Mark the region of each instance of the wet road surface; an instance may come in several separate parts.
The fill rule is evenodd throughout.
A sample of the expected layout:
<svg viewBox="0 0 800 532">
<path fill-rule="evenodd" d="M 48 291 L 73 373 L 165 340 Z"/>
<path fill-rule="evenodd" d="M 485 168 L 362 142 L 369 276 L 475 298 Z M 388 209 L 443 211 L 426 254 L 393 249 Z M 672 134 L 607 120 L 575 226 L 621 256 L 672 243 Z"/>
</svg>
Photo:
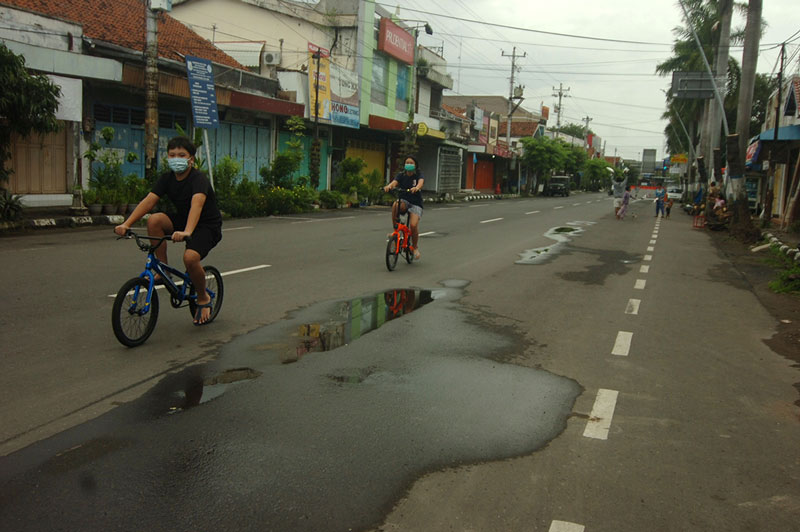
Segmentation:
<svg viewBox="0 0 800 532">
<path fill-rule="evenodd" d="M 146 395 L 103 416 L 0 459 L 0 521 L 14 530 L 347 530 L 375 526 L 416 478 L 432 470 L 523 455 L 541 448 L 562 431 L 581 388 L 576 382 L 542 371 L 500 362 L 523 348 L 522 339 L 491 331 L 458 305 L 463 283 L 452 281 L 432 290 L 397 290 L 316 305 L 296 312 L 289 318 L 243 335 L 224 347 L 217 361 L 167 376 Z"/>
</svg>

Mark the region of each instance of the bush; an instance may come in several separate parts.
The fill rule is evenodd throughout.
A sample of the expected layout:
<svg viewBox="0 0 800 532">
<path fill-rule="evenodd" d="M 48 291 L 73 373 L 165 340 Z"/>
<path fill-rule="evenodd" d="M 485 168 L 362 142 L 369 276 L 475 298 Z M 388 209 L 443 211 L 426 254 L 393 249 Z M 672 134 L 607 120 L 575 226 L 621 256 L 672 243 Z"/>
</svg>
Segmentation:
<svg viewBox="0 0 800 532">
<path fill-rule="evenodd" d="M 330 191 L 324 190 L 319 193 L 319 199 L 320 205 L 324 208 L 333 209 L 337 208 L 345 203 L 345 199 L 343 195 L 339 192 L 334 190 Z"/>
<path fill-rule="evenodd" d="M 0 221 L 14 221 L 19 220 L 22 216 L 23 206 L 21 202 L 21 196 L 13 194 L 4 188 L 0 188 Z"/>
<path fill-rule="evenodd" d="M 218 198 L 228 198 L 233 194 L 236 183 L 242 172 L 242 164 L 229 156 L 225 156 L 214 168 L 214 177 L 215 191 Z"/>
</svg>

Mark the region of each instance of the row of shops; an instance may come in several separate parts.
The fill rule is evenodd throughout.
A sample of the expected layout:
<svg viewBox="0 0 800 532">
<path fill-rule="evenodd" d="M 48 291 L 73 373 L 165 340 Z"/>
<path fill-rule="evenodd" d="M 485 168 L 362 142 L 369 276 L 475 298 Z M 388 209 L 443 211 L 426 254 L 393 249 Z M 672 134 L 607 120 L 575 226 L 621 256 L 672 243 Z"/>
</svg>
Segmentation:
<svg viewBox="0 0 800 532">
<path fill-rule="evenodd" d="M 329 0 L 307 7 L 271 1 L 218 3 L 174 0 L 171 11 L 157 10 L 158 74 L 158 160 L 164 158 L 167 140 L 182 131 L 193 133 L 195 124 L 186 57 L 199 58 L 209 65 L 215 91 L 217 122 L 206 130 L 208 155 L 213 166 L 227 156 L 241 163 L 243 176 L 258 180 L 260 171 L 292 139 L 285 122 L 290 116 L 303 116 L 308 126 L 303 140 L 306 156 L 297 175 L 308 175 L 312 139 L 318 137 L 321 157 L 319 189 L 330 189 L 340 162 L 349 156 L 364 159 L 367 172 L 378 170 L 387 180 L 397 173 L 405 139 L 412 133 L 425 180 L 425 194 L 454 194 L 464 189 L 480 191 L 517 190 L 526 177 L 514 160 L 513 149 L 500 139 L 503 114 L 472 100 L 466 105 L 446 105 L 441 92 L 454 86 L 442 56 L 418 43 L 419 28 L 367 0 Z M 0 13 L 7 24 L 0 31 L 0 41 L 13 52 L 23 56 L 31 72 L 47 74 L 62 89 L 58 117 L 64 126 L 58 133 L 13 139 L 10 190 L 30 206 L 70 205 L 74 188 L 87 186 L 91 172 L 90 164 L 83 156 L 104 128 L 114 128 L 111 146 L 124 160 L 123 173 L 145 176 L 145 21 L 148 13 L 140 0 L 116 0 L 98 11 L 91 0 L 40 3 L 33 0 L 7 0 Z M 222 8 L 226 11 L 212 31 L 205 21 Z M 542 117 L 525 117 L 536 132 Z M 291 23 L 296 29 L 281 35 L 275 31 Z M 221 42 L 220 35 L 238 38 Z"/>
</svg>

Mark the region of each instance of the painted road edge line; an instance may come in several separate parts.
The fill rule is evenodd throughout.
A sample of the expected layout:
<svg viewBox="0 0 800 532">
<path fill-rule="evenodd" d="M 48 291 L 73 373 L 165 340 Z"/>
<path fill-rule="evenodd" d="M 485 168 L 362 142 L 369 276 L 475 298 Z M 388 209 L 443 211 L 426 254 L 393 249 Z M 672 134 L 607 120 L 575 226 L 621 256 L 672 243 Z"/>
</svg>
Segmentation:
<svg viewBox="0 0 800 532">
<path fill-rule="evenodd" d="M 221 272 L 222 277 L 255 270 L 272 267 L 270 266 L 272 265 L 265 264 L 226 272 Z M 157 290 L 165 289 L 165 285 L 158 285 L 154 288 Z M 108 297 L 115 298 L 117 294 L 109 294 Z M 179 287 L 182 283 L 182 280 L 181 282 L 176 283 Z M 210 278 L 212 277 L 207 275 L 206 278 Z"/>
<path fill-rule="evenodd" d="M 618 391 L 605 389 L 599 389 L 589 420 L 583 434 L 586 437 L 603 440 L 607 440 L 618 396 Z"/>
<path fill-rule="evenodd" d="M 614 346 L 611 353 L 612 355 L 621 356 L 628 356 L 629 354 L 633 333 L 625 331 L 619 331 L 616 338 Z"/>
<path fill-rule="evenodd" d="M 552 521 L 548 532 L 584 532 L 585 529 L 584 525 L 580 525 L 575 523 L 555 520 Z"/>
</svg>

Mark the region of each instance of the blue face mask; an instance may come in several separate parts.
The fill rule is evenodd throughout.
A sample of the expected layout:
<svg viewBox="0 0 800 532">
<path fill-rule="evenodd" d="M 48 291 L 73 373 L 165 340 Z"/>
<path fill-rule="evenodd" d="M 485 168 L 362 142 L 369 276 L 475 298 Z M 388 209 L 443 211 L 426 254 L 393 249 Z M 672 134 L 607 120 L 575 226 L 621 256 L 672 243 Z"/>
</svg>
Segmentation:
<svg viewBox="0 0 800 532">
<path fill-rule="evenodd" d="M 189 160 L 179 157 L 174 157 L 172 158 L 168 158 L 167 162 L 170 169 L 177 174 L 184 172 L 188 167 Z"/>
<path fill-rule="evenodd" d="M 404 168 L 405 168 L 406 171 L 413 172 L 415 169 L 416 168 L 414 164 L 405 164 Z"/>
</svg>

